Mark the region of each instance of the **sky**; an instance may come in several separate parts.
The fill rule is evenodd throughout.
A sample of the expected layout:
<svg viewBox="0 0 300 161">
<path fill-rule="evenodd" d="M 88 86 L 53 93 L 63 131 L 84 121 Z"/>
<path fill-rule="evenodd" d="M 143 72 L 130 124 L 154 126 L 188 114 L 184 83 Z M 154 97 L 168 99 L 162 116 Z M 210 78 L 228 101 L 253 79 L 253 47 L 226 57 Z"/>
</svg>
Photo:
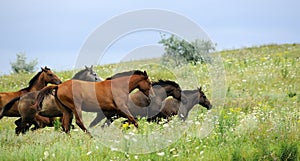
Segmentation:
<svg viewBox="0 0 300 161">
<path fill-rule="evenodd" d="M 232 0 L 220 1 L 214 0 L 198 1 L 160 0 L 142 1 L 138 0 L 106 1 L 95 0 L 79 1 L 71 1 L 67 0 L 63 1 L 54 0 L 50 1 L 28 0 L 24 1 L 10 0 L 0 1 L 0 75 L 12 73 L 10 63 L 16 60 L 16 53 L 25 53 L 29 60 L 37 59 L 39 63 L 38 66 L 47 66 L 57 71 L 65 70 L 69 70 L 74 68 L 79 54 L 82 47 L 92 33 L 98 28 L 115 17 L 131 11 L 147 9 L 154 9 L 165 10 L 182 15 L 199 25 L 207 34 L 212 41 L 217 44 L 217 50 L 231 49 L 275 43 L 277 44 L 288 43 L 300 43 L 300 0 L 294 0 L 279 1 L 269 0 L 254 0 L 248 1 Z M 96 60 L 99 64 L 114 63 L 120 62 L 125 55 L 131 52 L 146 52 L 149 46 L 156 46 L 154 51 L 161 51 L 157 46 L 160 39 L 160 33 L 156 31 L 141 31 L 122 36 L 106 49 L 106 53 L 100 60 Z M 126 22 L 118 25 L 123 26 Z"/>
</svg>

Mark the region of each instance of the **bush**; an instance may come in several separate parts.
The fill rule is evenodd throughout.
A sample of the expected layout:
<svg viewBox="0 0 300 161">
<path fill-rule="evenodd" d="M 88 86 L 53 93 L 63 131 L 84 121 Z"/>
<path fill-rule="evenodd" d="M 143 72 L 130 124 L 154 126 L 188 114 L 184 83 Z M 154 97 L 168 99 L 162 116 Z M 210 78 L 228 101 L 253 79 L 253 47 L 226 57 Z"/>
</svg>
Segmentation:
<svg viewBox="0 0 300 161">
<path fill-rule="evenodd" d="M 215 46 L 211 41 L 207 41 L 201 40 L 198 39 L 193 42 L 188 42 L 182 39 L 177 38 L 173 34 L 170 38 L 165 38 L 165 35 L 162 35 L 162 40 L 158 42 L 163 45 L 165 49 L 165 52 L 163 56 L 163 63 L 179 66 L 188 63 L 196 64 L 199 63 L 209 62 L 210 60 L 208 55 L 210 52 L 215 50 Z"/>
<path fill-rule="evenodd" d="M 10 62 L 12 69 L 14 73 L 29 73 L 34 72 L 35 68 L 35 67 L 38 63 L 37 59 L 32 60 L 32 61 L 27 63 L 26 61 L 27 57 L 26 57 L 25 53 L 19 53 L 17 54 L 17 58 L 16 62 Z"/>
</svg>

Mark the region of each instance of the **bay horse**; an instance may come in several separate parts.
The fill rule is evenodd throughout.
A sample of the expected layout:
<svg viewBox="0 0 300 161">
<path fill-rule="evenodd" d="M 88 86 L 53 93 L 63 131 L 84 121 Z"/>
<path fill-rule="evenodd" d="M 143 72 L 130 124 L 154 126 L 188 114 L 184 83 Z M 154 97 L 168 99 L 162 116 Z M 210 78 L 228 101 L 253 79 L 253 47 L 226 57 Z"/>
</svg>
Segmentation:
<svg viewBox="0 0 300 161">
<path fill-rule="evenodd" d="M 25 133 L 30 127 L 33 123 L 35 126 L 33 130 L 34 130 L 40 127 L 49 126 L 53 126 L 52 122 L 55 118 L 56 117 L 61 117 L 62 115 L 61 111 L 58 108 L 55 101 L 55 97 L 51 95 L 49 97 L 45 98 L 43 102 L 44 106 L 43 110 L 38 113 L 36 106 L 34 106 L 39 91 L 33 91 L 35 92 L 30 92 L 20 97 L 18 97 L 14 99 L 3 108 L 10 108 L 8 104 L 14 104 L 13 100 L 14 101 L 19 101 L 18 106 L 18 110 L 21 116 L 22 117 L 14 122 L 17 126 L 15 130 L 16 134 L 19 134 L 20 132 Z M 102 81 L 102 80 L 93 70 L 93 66 L 89 67 L 85 66 L 85 69 L 82 70 L 78 72 L 73 76 L 72 80 L 80 80 L 94 82 Z"/>
<path fill-rule="evenodd" d="M 46 66 L 43 69 L 42 67 L 40 72 L 38 72 L 31 80 L 30 79 L 29 86 L 20 90 L 16 92 L 1 92 L 0 95 L 0 110 L 1 110 L 0 114 L 0 118 L 1 120 L 4 116 L 11 117 L 20 117 L 20 115 L 18 111 L 18 107 L 17 104 L 13 104 L 11 108 L 9 110 L 2 108 L 13 99 L 16 97 L 18 97 L 24 95 L 24 94 L 32 91 L 36 91 L 41 89 L 46 86 L 47 86 L 48 83 L 56 84 L 60 84 L 62 82 L 61 81 L 51 70 L 51 69 Z"/>
<path fill-rule="evenodd" d="M 176 82 L 168 80 L 160 80 L 152 83 L 152 88 L 155 94 L 155 96 L 150 98 L 140 91 L 135 92 L 130 94 L 130 98 L 128 102 L 128 106 L 129 110 L 135 118 L 142 117 L 150 118 L 156 115 L 160 112 L 161 105 L 162 103 L 167 97 L 172 96 L 172 97 L 180 102 L 186 103 L 186 98 L 182 97 L 181 93 L 182 91 L 180 87 Z M 105 124 L 109 126 L 112 123 L 114 119 L 116 119 L 120 117 L 126 117 L 124 116 L 116 115 L 113 113 L 105 112 L 107 113 L 97 113 L 97 117 L 92 121 L 89 127 L 93 127 L 106 117 L 107 119 L 102 128 Z"/>
<path fill-rule="evenodd" d="M 178 115 L 184 122 L 188 116 L 190 110 L 197 104 L 199 104 L 209 110 L 213 107 L 212 106 L 209 100 L 208 100 L 201 87 L 194 90 L 183 90 L 183 95 L 185 95 L 187 99 L 187 103 L 185 104 L 180 103 L 178 100 L 172 98 L 164 100 L 164 105 L 161 111 L 155 118 L 163 118 L 168 119 L 173 116 L 178 114 Z"/>
<path fill-rule="evenodd" d="M 88 82 L 76 80 L 70 80 L 63 83 L 59 85 L 53 86 L 48 86 L 41 90 L 37 97 L 37 103 L 38 109 L 42 109 L 43 104 L 42 103 L 45 96 L 52 94 L 55 96 L 59 108 L 63 114 L 63 129 L 67 134 L 70 129 L 70 124 L 72 117 L 72 112 L 75 115 L 76 123 L 84 132 L 89 133 L 83 123 L 82 116 L 82 110 L 90 112 L 101 112 L 99 111 L 113 112 L 119 114 L 124 114 L 128 118 L 129 122 L 134 124 L 138 128 L 138 124 L 128 109 L 127 103 L 130 92 L 137 88 L 149 97 L 150 91 L 153 95 L 151 88 L 151 82 L 145 70 L 144 72 L 137 70 L 133 70 L 135 71 L 130 71 L 116 74 L 113 76 L 101 82 Z"/>
</svg>

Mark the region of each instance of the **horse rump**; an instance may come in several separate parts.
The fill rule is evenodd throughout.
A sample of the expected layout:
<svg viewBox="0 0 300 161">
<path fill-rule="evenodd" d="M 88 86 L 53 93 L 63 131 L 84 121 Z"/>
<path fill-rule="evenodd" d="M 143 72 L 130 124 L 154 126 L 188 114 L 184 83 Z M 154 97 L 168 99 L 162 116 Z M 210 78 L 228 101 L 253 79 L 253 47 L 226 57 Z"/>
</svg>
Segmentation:
<svg viewBox="0 0 300 161">
<path fill-rule="evenodd" d="M 7 111 L 8 111 L 12 108 L 15 103 L 16 102 L 20 100 L 20 96 L 16 97 L 6 104 L 2 109 L 0 113 L 0 119 L 2 119 Z"/>
<path fill-rule="evenodd" d="M 40 91 L 38 95 L 36 100 L 37 110 L 39 111 L 41 110 L 43 105 L 43 101 L 45 97 L 51 94 L 55 96 L 56 96 L 56 92 L 58 87 L 57 85 L 52 85 L 54 86 L 48 86 L 44 88 L 41 90 Z M 53 90 L 55 90 L 55 94 L 54 95 Z"/>
</svg>

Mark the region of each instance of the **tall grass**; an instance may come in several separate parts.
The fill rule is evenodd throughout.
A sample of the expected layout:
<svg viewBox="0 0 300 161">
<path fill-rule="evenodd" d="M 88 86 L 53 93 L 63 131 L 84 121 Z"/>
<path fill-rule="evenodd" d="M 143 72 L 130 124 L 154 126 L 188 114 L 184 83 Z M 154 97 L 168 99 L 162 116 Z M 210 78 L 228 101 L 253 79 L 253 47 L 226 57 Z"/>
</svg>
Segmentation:
<svg viewBox="0 0 300 161">
<path fill-rule="evenodd" d="M 220 107 L 214 121 L 214 130 L 206 137 L 199 137 L 199 131 L 205 123 L 205 118 L 210 112 L 198 105 L 192 110 L 188 120 L 183 123 L 175 117 L 167 124 L 148 123 L 145 119 L 140 119 L 138 129 L 126 124 L 122 125 L 122 119 L 115 121 L 112 126 L 102 129 L 98 127 L 92 131 L 94 138 L 90 138 L 81 131 L 78 126 L 68 136 L 62 132 L 57 124 L 58 131 L 51 128 L 42 129 L 19 136 L 14 136 L 14 118 L 3 118 L 0 122 L 0 160 L 113 160 L 300 160 L 300 92 L 299 70 L 300 66 L 300 44 L 286 44 L 282 45 L 268 45 L 220 52 L 223 59 L 226 75 L 226 100 L 224 106 Z M 209 99 L 211 96 L 211 82 L 207 68 L 203 65 L 188 65 L 172 69 L 153 63 L 154 60 L 142 61 L 95 67 L 97 73 L 104 78 L 118 71 L 133 69 L 146 69 L 152 80 L 165 79 L 177 80 L 184 89 L 194 89 L 199 85 L 204 86 Z M 0 77 L 0 91 L 13 91 L 25 87 L 32 75 L 12 75 Z M 84 113 L 84 119 L 86 126 L 94 118 L 96 114 Z M 72 72 L 65 71 L 57 74 L 65 80 L 72 76 Z"/>
</svg>

